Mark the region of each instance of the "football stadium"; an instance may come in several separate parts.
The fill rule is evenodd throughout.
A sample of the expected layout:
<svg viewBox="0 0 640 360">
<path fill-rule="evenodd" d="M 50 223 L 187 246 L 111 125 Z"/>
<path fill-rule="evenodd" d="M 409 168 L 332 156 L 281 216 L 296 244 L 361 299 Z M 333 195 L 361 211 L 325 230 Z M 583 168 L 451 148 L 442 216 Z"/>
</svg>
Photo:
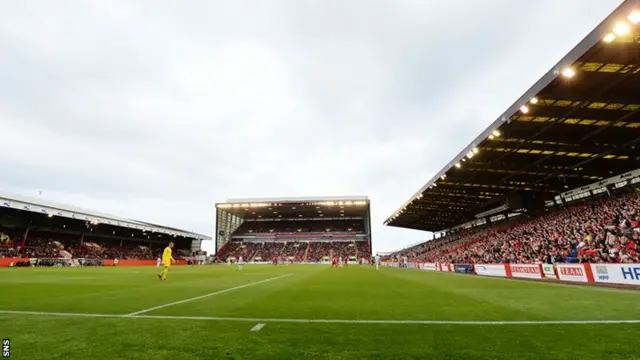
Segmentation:
<svg viewBox="0 0 640 360">
<path fill-rule="evenodd" d="M 16 195 L 0 195 L 0 332 L 3 359 L 561 359 L 640 359 L 640 96 L 634 94 L 640 86 L 640 0 L 627 0 L 535 83 L 474 140 L 383 222 L 386 226 L 424 231 L 425 242 L 382 255 L 372 250 L 371 209 L 377 199 L 361 196 L 231 199 L 212 205 L 212 236 Z M 205 254 L 201 242 L 213 240 L 216 254 Z M 156 279 L 160 271 L 166 272 L 166 282 Z"/>
</svg>

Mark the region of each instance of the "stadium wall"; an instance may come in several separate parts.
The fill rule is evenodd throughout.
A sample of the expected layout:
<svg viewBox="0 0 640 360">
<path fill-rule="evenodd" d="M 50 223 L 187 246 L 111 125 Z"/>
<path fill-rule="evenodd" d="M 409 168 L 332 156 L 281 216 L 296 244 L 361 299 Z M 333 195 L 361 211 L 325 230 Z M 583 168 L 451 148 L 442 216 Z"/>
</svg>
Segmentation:
<svg viewBox="0 0 640 360">
<path fill-rule="evenodd" d="M 587 264 L 474 264 L 423 263 L 415 263 L 416 270 L 465 273 L 484 276 L 521 279 L 546 280 L 557 280 L 566 282 L 601 285 L 628 285 L 640 287 L 640 264 L 608 264 L 601 263 Z M 389 262 L 384 265 L 397 267 L 397 263 Z"/>
<path fill-rule="evenodd" d="M 157 260 L 119 260 L 118 266 L 157 266 Z M 21 261 L 30 261 L 30 258 L 0 258 L 0 267 L 10 267 L 12 263 L 15 264 Z M 114 260 L 103 260 L 103 266 L 114 266 Z M 173 265 L 187 265 L 187 260 L 177 260 Z"/>
</svg>

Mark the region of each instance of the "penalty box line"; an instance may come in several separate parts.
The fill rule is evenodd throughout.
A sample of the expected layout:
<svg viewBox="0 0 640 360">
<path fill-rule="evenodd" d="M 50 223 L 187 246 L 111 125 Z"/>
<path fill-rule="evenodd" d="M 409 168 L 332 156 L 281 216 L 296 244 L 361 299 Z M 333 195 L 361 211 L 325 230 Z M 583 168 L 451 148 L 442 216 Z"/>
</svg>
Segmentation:
<svg viewBox="0 0 640 360">
<path fill-rule="evenodd" d="M 193 301 L 222 294 L 234 291 L 256 285 L 276 280 L 287 277 L 292 275 L 291 273 L 279 276 L 270 278 L 263 280 L 242 285 L 218 291 L 174 302 L 153 307 L 145 309 L 124 315 L 122 316 L 129 317 L 136 316 L 145 313 L 160 309 Z"/>
<path fill-rule="evenodd" d="M 47 316 L 70 317 L 101 318 L 140 319 L 173 320 L 183 320 L 222 321 L 272 323 L 341 324 L 373 324 L 392 325 L 396 324 L 405 325 L 571 325 L 620 324 L 640 324 L 640 320 L 558 320 L 538 321 L 534 320 L 516 321 L 461 321 L 439 320 L 362 320 L 336 319 L 307 319 L 285 318 L 257 318 L 223 317 L 185 316 L 151 315 L 133 315 L 111 314 L 75 313 L 45 312 L 26 311 L 0 310 L 0 314 L 31 315 Z"/>
</svg>

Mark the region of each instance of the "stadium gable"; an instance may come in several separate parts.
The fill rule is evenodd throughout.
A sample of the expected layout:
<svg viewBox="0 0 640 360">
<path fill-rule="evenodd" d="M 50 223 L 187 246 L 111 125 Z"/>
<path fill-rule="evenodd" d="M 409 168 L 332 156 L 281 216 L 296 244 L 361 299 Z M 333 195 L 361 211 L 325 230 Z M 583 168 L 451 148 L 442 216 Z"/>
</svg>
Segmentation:
<svg viewBox="0 0 640 360">
<path fill-rule="evenodd" d="M 602 181 L 616 175 L 625 174 L 640 168 L 640 150 L 637 145 L 640 140 L 640 100 L 635 94 L 640 86 L 640 0 L 627 0 L 622 4 L 559 62 L 426 184 L 385 221 L 385 225 L 432 231 L 440 231 L 474 219 L 517 207 L 544 203 L 567 191 Z"/>
</svg>

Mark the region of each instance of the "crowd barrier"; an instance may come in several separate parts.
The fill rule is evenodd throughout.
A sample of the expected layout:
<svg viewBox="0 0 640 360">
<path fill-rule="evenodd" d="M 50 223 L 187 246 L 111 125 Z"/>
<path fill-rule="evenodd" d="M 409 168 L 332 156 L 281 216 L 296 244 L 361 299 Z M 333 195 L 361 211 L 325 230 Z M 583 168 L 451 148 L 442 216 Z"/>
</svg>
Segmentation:
<svg viewBox="0 0 640 360">
<path fill-rule="evenodd" d="M 117 266 L 157 266 L 157 260 L 119 260 Z M 103 260 L 104 266 L 114 266 L 114 260 L 112 259 L 110 260 Z M 176 260 L 172 265 L 187 265 L 187 260 Z"/>
<path fill-rule="evenodd" d="M 0 267 L 9 267 L 13 264 L 16 264 L 21 261 L 28 261 L 31 259 L 27 258 L 0 258 Z"/>
<path fill-rule="evenodd" d="M 640 286 L 640 264 L 520 264 L 459 264 L 437 263 L 416 263 L 416 270 L 432 271 L 466 273 L 487 276 L 509 278 L 532 279 L 552 279 L 570 282 L 623 285 L 633 285 Z"/>
</svg>

